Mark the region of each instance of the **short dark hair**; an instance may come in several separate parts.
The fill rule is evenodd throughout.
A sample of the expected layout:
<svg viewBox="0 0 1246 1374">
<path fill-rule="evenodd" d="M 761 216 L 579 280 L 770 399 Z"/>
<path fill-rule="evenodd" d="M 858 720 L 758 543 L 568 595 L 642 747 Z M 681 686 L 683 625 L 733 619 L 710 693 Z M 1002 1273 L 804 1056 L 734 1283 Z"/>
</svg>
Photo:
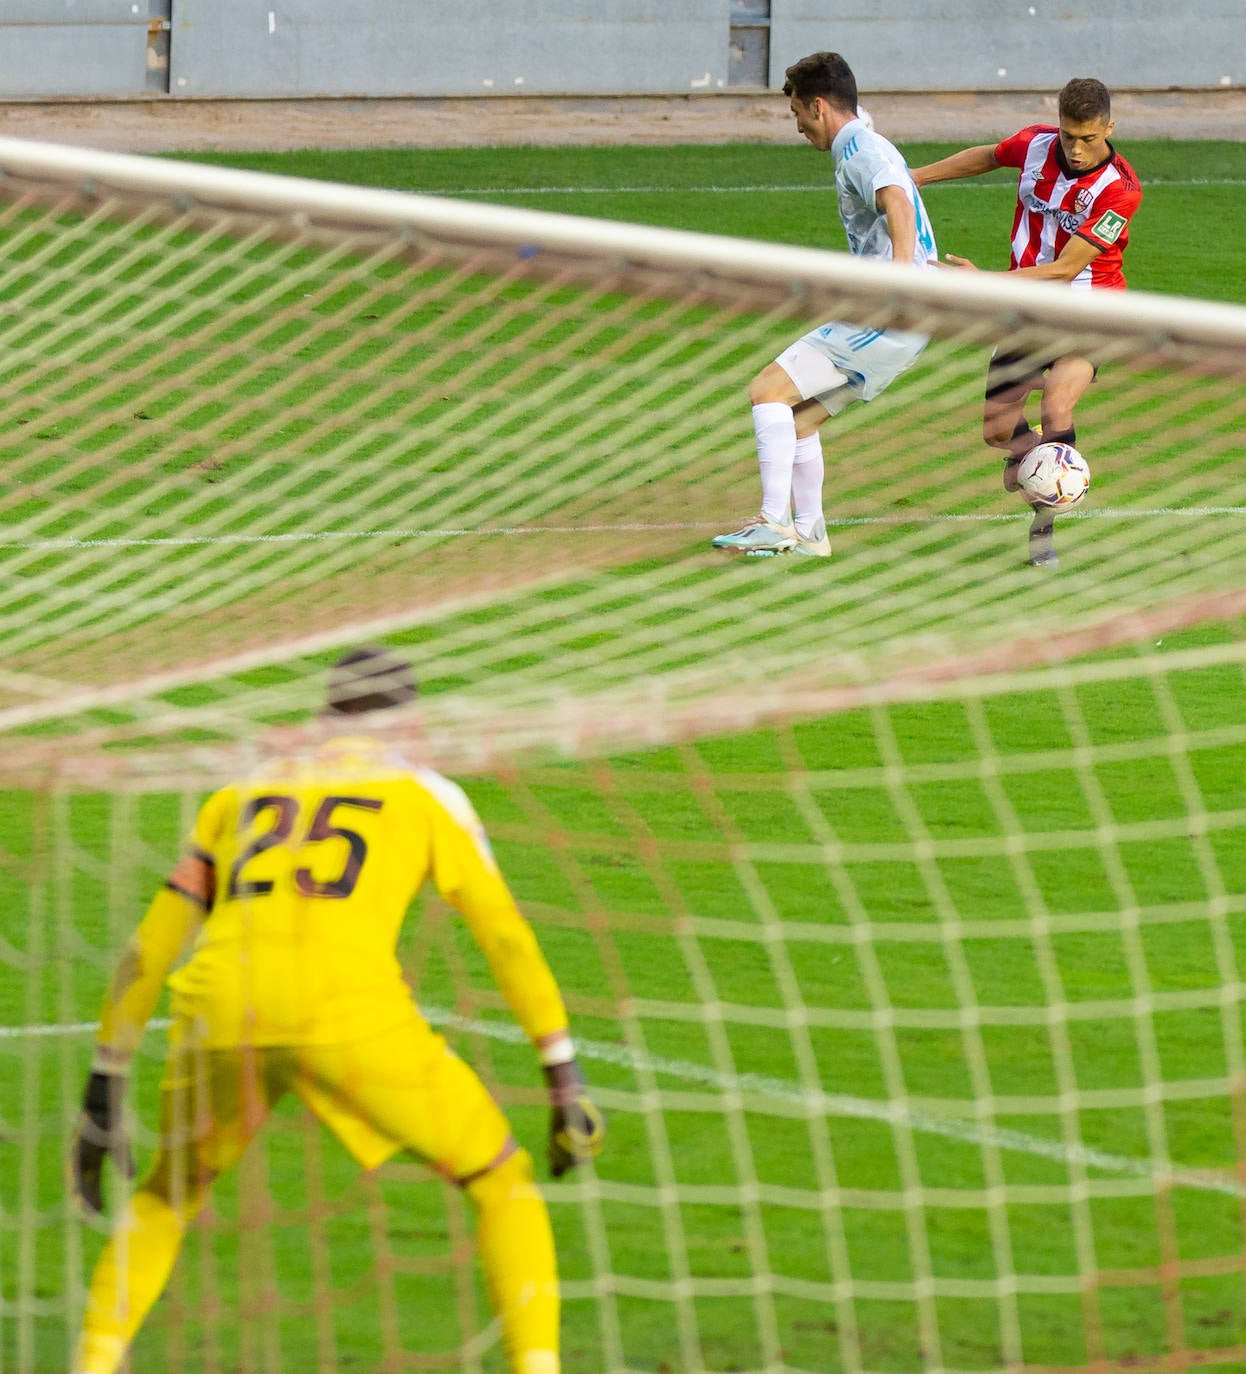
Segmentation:
<svg viewBox="0 0 1246 1374">
<path fill-rule="evenodd" d="M 1096 120 L 1109 121 L 1111 114 L 1110 94 L 1103 83 L 1093 78 L 1074 78 L 1067 82 L 1059 93 L 1058 110 L 1060 118 L 1074 122 L 1083 123 Z"/>
<path fill-rule="evenodd" d="M 786 69 L 783 93 L 789 97 L 794 97 L 806 106 L 813 98 L 820 97 L 841 111 L 856 113 L 858 92 L 855 76 L 845 59 L 839 53 L 822 51 L 805 57 Z"/>
<path fill-rule="evenodd" d="M 343 653 L 330 669 L 326 689 L 326 711 L 335 714 L 353 715 L 407 705 L 417 697 L 417 685 L 410 667 L 407 663 L 387 650 L 373 645 L 364 645 Z"/>
</svg>

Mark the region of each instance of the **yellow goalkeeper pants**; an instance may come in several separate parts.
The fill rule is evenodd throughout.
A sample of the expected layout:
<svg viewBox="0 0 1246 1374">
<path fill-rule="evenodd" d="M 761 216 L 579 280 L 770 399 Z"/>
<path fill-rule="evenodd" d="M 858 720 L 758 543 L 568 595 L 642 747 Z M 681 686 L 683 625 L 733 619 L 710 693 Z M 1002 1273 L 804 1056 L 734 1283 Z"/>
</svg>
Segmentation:
<svg viewBox="0 0 1246 1374">
<path fill-rule="evenodd" d="M 557 1374 L 559 1303 L 555 1254 L 547 1209 L 534 1183 L 531 1156 L 514 1145 L 504 1116 L 475 1073 L 414 1015 L 410 1023 L 355 1045 L 198 1049 L 186 1027 L 177 1027 L 162 1086 L 162 1147 L 99 1259 L 91 1281 L 85 1320 L 74 1366 L 75 1374 L 114 1374 L 137 1330 L 168 1281 L 186 1230 L 203 1205 L 213 1178 L 236 1163 L 276 1102 L 290 1090 L 297 1094 L 365 1167 L 374 1168 L 397 1149 L 412 1149 L 445 1176 L 462 1184 L 478 1212 L 478 1248 L 491 1298 L 502 1322 L 504 1341 L 512 1374 Z"/>
</svg>

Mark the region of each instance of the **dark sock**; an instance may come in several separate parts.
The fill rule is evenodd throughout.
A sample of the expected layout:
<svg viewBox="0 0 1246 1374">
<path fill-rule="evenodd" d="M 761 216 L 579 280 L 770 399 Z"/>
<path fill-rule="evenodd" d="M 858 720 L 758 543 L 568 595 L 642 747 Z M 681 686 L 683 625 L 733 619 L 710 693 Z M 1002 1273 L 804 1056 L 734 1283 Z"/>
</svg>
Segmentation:
<svg viewBox="0 0 1246 1374">
<path fill-rule="evenodd" d="M 1031 427 L 1027 420 L 1022 419 L 1016 426 L 1008 442 L 1011 455 L 1009 462 L 1016 462 L 1023 458 L 1028 451 L 1040 442 L 1040 436 Z"/>
<path fill-rule="evenodd" d="M 1018 491 L 1017 469 L 1020 462 L 1027 452 L 1039 442 L 1039 437 L 1030 427 L 1028 422 L 1023 419 L 1018 423 L 1008 441 L 1010 455 L 1004 459 L 1003 484 L 1005 491 L 1012 492 Z"/>
</svg>

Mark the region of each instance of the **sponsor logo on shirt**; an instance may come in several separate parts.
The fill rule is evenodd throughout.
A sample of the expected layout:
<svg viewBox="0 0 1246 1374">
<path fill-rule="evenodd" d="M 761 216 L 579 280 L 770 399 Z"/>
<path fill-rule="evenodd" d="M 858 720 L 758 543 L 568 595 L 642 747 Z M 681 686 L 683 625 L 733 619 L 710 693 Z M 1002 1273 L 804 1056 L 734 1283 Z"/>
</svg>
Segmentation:
<svg viewBox="0 0 1246 1374">
<path fill-rule="evenodd" d="M 1084 217 L 1084 210 L 1080 212 L 1063 210 L 1058 206 L 1051 206 L 1036 196 L 1032 195 L 1028 199 L 1028 206 L 1031 211 L 1055 218 L 1063 230 L 1070 234 L 1076 233 L 1083 223 Z"/>
<path fill-rule="evenodd" d="M 1127 220 L 1118 213 L 1111 211 L 1106 211 L 1092 227 L 1091 233 L 1108 243 L 1115 243 L 1126 226 Z"/>
</svg>

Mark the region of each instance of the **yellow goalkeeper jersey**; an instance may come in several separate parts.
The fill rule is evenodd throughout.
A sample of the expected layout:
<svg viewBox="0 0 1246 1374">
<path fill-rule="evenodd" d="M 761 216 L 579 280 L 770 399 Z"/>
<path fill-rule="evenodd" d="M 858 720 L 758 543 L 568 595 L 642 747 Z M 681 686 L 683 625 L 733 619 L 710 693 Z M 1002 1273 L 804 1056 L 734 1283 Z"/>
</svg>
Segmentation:
<svg viewBox="0 0 1246 1374">
<path fill-rule="evenodd" d="M 367 1038 L 411 1017 L 413 1002 L 394 950 L 411 900 L 427 878 L 466 919 L 520 1023 L 535 1042 L 564 1030 L 568 1021 L 559 991 L 535 939 L 497 868 L 481 823 L 462 789 L 432 770 L 409 766 L 368 739 L 343 738 L 269 766 L 257 777 L 214 793 L 201 808 L 191 841 L 167 884 L 206 912 L 189 961 L 169 978 L 175 1014 L 198 1022 L 200 1043 L 210 1047 L 340 1043 Z M 160 932 L 148 932 L 144 943 L 156 947 Z M 162 909 L 154 902 L 148 922 Z"/>
</svg>

